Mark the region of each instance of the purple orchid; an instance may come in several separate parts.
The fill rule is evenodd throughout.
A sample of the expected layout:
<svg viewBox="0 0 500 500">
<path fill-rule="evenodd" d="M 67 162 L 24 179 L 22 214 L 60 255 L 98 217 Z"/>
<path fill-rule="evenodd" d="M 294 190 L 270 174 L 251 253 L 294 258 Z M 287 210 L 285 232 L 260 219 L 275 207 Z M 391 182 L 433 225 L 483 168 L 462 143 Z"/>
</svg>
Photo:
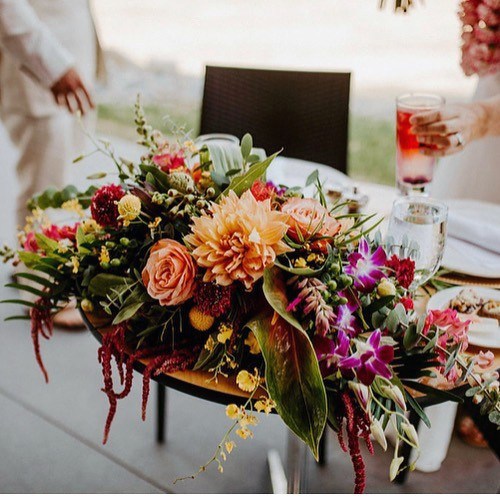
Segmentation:
<svg viewBox="0 0 500 500">
<path fill-rule="evenodd" d="M 340 331 L 336 341 L 329 338 L 318 335 L 314 336 L 313 340 L 313 344 L 319 364 L 321 373 L 323 377 L 330 375 L 336 371 L 349 352 L 350 342 L 348 337 Z"/>
<path fill-rule="evenodd" d="M 354 337 L 361 332 L 361 328 L 358 320 L 354 314 L 358 308 L 357 304 L 353 304 L 347 303 L 347 304 L 338 306 L 336 314 L 336 318 L 335 325 L 339 332 L 345 333 L 351 337 Z"/>
<path fill-rule="evenodd" d="M 358 290 L 369 293 L 374 289 L 378 281 L 385 276 L 380 268 L 385 265 L 387 259 L 386 254 L 383 248 L 379 247 L 372 254 L 368 242 L 365 238 L 361 238 L 359 244 L 357 252 L 351 253 L 348 257 L 349 264 L 343 270 L 354 278 L 354 285 Z"/>
<path fill-rule="evenodd" d="M 377 329 L 370 335 L 366 343 L 359 341 L 356 342 L 357 348 L 357 352 L 353 355 L 341 360 L 338 366 L 342 369 L 354 369 L 358 379 L 362 383 L 369 386 L 373 381 L 376 375 L 389 379 L 393 377 L 388 365 L 394 358 L 394 350 L 392 346 L 386 345 L 380 346 L 381 334 L 381 330 Z"/>
</svg>

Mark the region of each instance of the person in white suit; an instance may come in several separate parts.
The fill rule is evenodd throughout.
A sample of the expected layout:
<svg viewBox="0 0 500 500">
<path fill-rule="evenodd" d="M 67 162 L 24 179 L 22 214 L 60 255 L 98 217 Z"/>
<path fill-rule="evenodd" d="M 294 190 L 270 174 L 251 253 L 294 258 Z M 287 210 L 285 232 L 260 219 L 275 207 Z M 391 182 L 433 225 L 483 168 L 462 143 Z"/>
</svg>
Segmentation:
<svg viewBox="0 0 500 500">
<path fill-rule="evenodd" d="M 92 97 L 93 87 L 100 64 L 97 36 L 88 0 L 0 0 L 0 117 L 19 153 L 16 169 L 20 187 L 17 206 L 17 224 L 23 228 L 27 214 L 26 202 L 32 195 L 52 185 L 61 188 L 65 182 L 65 168 L 84 148 L 84 133 L 74 113 L 79 110 L 83 115 L 94 107 Z M 72 323 L 77 317 L 73 314 L 73 319 L 67 318 L 61 322 Z"/>
</svg>

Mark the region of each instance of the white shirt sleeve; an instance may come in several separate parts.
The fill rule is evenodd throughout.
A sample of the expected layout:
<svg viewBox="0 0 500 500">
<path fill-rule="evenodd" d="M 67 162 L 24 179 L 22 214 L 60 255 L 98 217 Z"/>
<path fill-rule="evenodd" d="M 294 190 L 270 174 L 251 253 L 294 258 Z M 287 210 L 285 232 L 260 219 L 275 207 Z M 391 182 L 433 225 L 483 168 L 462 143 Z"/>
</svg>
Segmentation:
<svg viewBox="0 0 500 500">
<path fill-rule="evenodd" d="M 59 42 L 47 26 L 40 20 L 27 0 L 0 0 L 0 46 L 20 63 L 21 69 L 30 74 L 44 86 L 50 88 L 74 63 L 74 58 Z"/>
</svg>

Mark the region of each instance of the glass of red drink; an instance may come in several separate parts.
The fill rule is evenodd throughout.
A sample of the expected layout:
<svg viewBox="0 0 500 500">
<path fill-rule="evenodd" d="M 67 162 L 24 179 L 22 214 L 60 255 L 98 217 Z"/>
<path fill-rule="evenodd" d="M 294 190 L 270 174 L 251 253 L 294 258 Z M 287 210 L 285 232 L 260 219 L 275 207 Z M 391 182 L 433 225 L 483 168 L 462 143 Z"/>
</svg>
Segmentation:
<svg viewBox="0 0 500 500">
<path fill-rule="evenodd" d="M 426 111 L 438 110 L 443 106 L 445 101 L 443 97 L 437 95 L 421 93 L 411 93 L 397 97 L 397 132 L 396 175 L 397 186 L 403 195 L 416 194 L 426 194 L 433 177 L 433 173 L 437 158 L 423 155 L 419 150 L 420 145 L 415 134 L 410 132 L 411 127 L 410 118 L 415 114 Z"/>
</svg>

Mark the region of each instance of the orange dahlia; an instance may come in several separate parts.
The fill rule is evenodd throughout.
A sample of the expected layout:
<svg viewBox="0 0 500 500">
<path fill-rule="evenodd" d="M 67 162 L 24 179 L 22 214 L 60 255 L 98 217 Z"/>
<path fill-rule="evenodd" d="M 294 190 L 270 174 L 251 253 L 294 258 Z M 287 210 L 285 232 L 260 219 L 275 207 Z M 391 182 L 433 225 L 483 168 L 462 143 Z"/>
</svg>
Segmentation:
<svg viewBox="0 0 500 500">
<path fill-rule="evenodd" d="M 192 233 L 184 239 L 193 249 L 192 254 L 199 266 L 207 269 L 203 278 L 205 282 L 215 281 L 222 286 L 228 286 L 237 281 L 241 281 L 247 289 L 251 289 L 253 285 L 263 274 L 265 269 L 272 266 L 277 256 L 291 250 L 282 240 L 288 229 L 288 215 L 271 209 L 271 200 L 257 201 L 249 190 L 239 198 L 233 191 L 218 204 L 212 204 L 211 213 L 193 219 Z"/>
</svg>

